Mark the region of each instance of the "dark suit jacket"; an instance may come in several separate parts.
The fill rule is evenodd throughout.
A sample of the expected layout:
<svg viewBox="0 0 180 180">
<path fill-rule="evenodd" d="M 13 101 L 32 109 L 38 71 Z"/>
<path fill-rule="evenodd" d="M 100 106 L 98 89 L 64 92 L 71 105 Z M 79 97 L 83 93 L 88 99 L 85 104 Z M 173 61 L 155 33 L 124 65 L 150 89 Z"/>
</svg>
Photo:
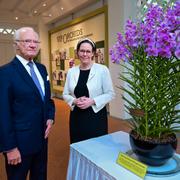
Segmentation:
<svg viewBox="0 0 180 180">
<path fill-rule="evenodd" d="M 52 99 L 50 99 L 50 86 L 49 81 L 47 78 L 47 72 L 45 66 L 36 62 L 36 65 L 44 81 L 45 91 L 45 98 L 44 103 L 39 92 L 32 79 L 24 67 L 19 60 L 15 57 L 10 63 L 0 67 L 0 130 L 0 152 L 4 152 L 12 149 L 18 147 L 21 153 L 25 155 L 37 152 L 41 149 L 42 145 L 48 141 L 44 139 L 44 135 L 46 127 L 46 123 L 47 119 L 54 119 L 55 108 L 54 107 L 54 103 Z"/>
</svg>

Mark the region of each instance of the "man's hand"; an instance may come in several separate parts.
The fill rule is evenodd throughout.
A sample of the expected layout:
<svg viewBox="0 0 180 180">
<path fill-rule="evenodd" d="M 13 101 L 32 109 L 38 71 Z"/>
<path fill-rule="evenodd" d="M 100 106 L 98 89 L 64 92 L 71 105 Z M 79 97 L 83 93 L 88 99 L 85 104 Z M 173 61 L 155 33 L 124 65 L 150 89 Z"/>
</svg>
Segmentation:
<svg viewBox="0 0 180 180">
<path fill-rule="evenodd" d="M 21 155 L 18 149 L 19 148 L 16 148 L 14 149 L 7 152 L 6 152 L 8 163 L 8 164 L 13 165 L 18 165 L 16 164 L 21 163 Z"/>
<path fill-rule="evenodd" d="M 49 119 L 48 119 L 46 123 L 47 128 L 46 129 L 44 138 L 46 139 L 48 136 L 50 132 L 50 128 L 51 129 L 53 124 L 53 120 Z"/>
</svg>

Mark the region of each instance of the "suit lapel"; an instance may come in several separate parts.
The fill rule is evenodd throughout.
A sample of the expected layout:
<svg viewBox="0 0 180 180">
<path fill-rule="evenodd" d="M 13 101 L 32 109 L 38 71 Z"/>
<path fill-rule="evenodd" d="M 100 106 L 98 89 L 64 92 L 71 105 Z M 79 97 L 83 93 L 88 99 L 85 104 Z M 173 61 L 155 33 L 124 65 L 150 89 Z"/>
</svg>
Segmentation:
<svg viewBox="0 0 180 180">
<path fill-rule="evenodd" d="M 15 67 L 17 71 L 28 85 L 33 89 L 38 96 L 42 99 L 38 89 L 37 88 L 32 79 L 30 75 L 29 75 L 27 71 L 18 59 L 15 57 L 13 61 L 14 62 L 12 62 Z"/>
<path fill-rule="evenodd" d="M 96 70 L 94 64 L 93 64 L 90 71 L 88 79 L 88 81 L 93 78 L 96 72 Z"/>
<path fill-rule="evenodd" d="M 77 84 L 79 77 L 80 73 L 80 69 L 78 65 L 76 68 L 75 66 L 74 73 L 74 80 L 75 84 Z"/>
<path fill-rule="evenodd" d="M 35 63 L 42 77 L 44 82 L 47 80 L 47 77 L 43 69 L 39 64 Z"/>
<path fill-rule="evenodd" d="M 46 94 L 47 90 L 47 82 L 46 84 L 47 80 L 47 74 L 44 70 L 39 64 L 35 63 L 40 73 L 44 83 L 44 86 L 45 90 L 44 88 L 45 95 L 43 96 L 46 96 L 47 92 Z"/>
</svg>

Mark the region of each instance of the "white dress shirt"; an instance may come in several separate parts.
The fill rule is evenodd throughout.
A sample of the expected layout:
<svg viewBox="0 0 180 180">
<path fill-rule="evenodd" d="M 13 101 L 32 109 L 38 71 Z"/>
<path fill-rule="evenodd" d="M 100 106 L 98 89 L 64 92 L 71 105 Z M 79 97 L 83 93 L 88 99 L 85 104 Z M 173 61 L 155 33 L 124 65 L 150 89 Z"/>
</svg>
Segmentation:
<svg viewBox="0 0 180 180">
<path fill-rule="evenodd" d="M 34 60 L 32 60 L 35 73 L 36 73 L 38 79 L 42 90 L 44 95 L 45 95 L 45 91 L 44 82 L 42 77 L 36 65 L 33 61 Z M 30 68 L 28 64 L 29 61 L 25 59 L 18 55 L 16 55 L 16 56 L 22 64 L 29 74 L 31 76 L 30 72 Z"/>
</svg>

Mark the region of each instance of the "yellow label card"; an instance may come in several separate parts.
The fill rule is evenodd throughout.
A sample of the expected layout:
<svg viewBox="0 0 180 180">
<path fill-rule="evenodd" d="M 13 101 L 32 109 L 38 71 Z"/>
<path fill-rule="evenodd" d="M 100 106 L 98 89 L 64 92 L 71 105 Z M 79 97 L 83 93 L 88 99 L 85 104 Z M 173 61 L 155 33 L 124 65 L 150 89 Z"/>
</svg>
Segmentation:
<svg viewBox="0 0 180 180">
<path fill-rule="evenodd" d="M 138 161 L 133 158 L 132 158 L 127 155 L 123 153 L 119 153 L 117 160 L 117 163 L 125 168 L 129 170 L 135 174 L 142 178 L 144 178 L 144 177 L 146 174 L 147 169 L 147 165 L 144 164 Z"/>
</svg>

